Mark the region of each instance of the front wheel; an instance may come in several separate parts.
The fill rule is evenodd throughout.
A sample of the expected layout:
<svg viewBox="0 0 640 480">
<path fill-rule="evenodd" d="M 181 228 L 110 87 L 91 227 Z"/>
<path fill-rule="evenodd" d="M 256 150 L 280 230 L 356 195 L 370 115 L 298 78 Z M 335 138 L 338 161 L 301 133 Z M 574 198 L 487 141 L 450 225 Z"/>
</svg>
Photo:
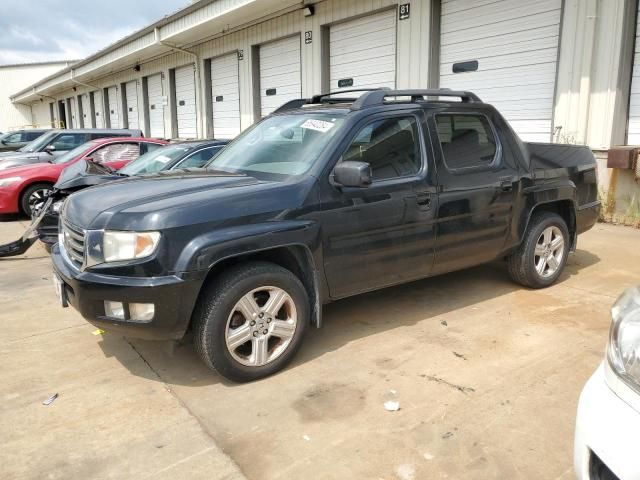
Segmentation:
<svg viewBox="0 0 640 480">
<path fill-rule="evenodd" d="M 31 217 L 37 213 L 42 208 L 46 202 L 48 197 L 52 190 L 51 184 L 42 183 L 29 186 L 25 189 L 20 198 L 20 207 L 23 213 Z"/>
<path fill-rule="evenodd" d="M 206 365 L 230 380 L 244 382 L 266 377 L 282 369 L 293 357 L 300 346 L 310 318 L 309 298 L 303 285 L 293 273 L 277 265 L 265 262 L 254 262 L 233 267 L 224 273 L 205 290 L 194 313 L 194 347 Z"/>
<path fill-rule="evenodd" d="M 533 214 L 521 245 L 508 257 L 509 272 L 512 279 L 518 283 L 531 288 L 544 288 L 554 283 L 561 274 L 566 263 L 569 250 L 569 235 L 567 225 L 563 218 L 557 214 L 549 212 L 538 212 Z"/>
</svg>

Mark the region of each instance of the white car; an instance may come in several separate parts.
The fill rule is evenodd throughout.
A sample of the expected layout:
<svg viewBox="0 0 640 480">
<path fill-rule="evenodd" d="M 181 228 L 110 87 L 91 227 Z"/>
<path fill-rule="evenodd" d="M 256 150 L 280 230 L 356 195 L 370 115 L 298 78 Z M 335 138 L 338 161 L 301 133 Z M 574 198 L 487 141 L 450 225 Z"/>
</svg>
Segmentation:
<svg viewBox="0 0 640 480">
<path fill-rule="evenodd" d="M 612 319 L 606 357 L 600 366 L 586 384 L 580 397 L 577 414 L 574 457 L 574 466 L 578 480 L 640 480 L 640 284 L 625 291 L 611 309 Z"/>
</svg>

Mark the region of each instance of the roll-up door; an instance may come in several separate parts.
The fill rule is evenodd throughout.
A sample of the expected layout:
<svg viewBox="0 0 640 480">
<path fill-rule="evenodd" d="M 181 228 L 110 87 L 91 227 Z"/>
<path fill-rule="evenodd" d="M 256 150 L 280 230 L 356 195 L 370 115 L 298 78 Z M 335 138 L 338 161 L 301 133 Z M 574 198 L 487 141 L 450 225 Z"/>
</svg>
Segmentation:
<svg viewBox="0 0 640 480">
<path fill-rule="evenodd" d="M 165 138 L 164 110 L 164 105 L 162 79 L 162 74 L 157 74 L 147 77 L 148 112 L 149 120 L 149 136 L 153 138 Z"/>
<path fill-rule="evenodd" d="M 281 105 L 292 99 L 300 98 L 302 94 L 301 81 L 300 36 L 296 35 L 288 38 L 261 45 L 259 49 L 259 53 L 261 116 L 266 116 Z"/>
<path fill-rule="evenodd" d="M 105 128 L 104 116 L 103 101 L 103 96 L 102 91 L 100 90 L 92 92 L 95 120 L 95 128 Z"/>
<path fill-rule="evenodd" d="M 640 5 L 636 19 L 637 23 L 635 43 L 635 48 L 633 64 L 633 69 L 629 107 L 629 113 L 627 135 L 627 144 L 632 145 L 640 144 Z"/>
<path fill-rule="evenodd" d="M 69 112 L 68 119 L 68 128 L 77 128 L 77 114 L 75 98 L 71 97 L 67 99 L 67 104 Z"/>
<path fill-rule="evenodd" d="M 352 88 L 385 87 L 395 88 L 396 84 L 396 12 L 392 10 L 359 18 L 334 25 L 329 28 L 329 79 L 331 92 Z"/>
<path fill-rule="evenodd" d="M 85 94 L 81 95 L 81 110 L 82 124 L 84 128 L 91 128 L 92 126 L 91 110 L 89 94 Z"/>
<path fill-rule="evenodd" d="M 485 102 L 493 104 L 507 119 L 522 139 L 530 141 L 550 141 L 552 134 L 552 118 L 559 39 L 562 0 L 543 0 L 532 2 L 520 0 L 500 0 L 489 2 L 471 2 L 464 0 L 443 0 L 441 14 L 440 86 L 453 89 L 473 90 Z"/>
<path fill-rule="evenodd" d="M 119 113 L 118 104 L 117 86 L 113 86 L 108 88 L 108 107 L 109 111 L 108 113 L 110 121 L 110 128 L 121 128 Z"/>
<path fill-rule="evenodd" d="M 137 81 L 132 81 L 125 84 L 125 87 L 127 111 L 128 128 L 133 129 L 138 129 L 139 127 L 138 105 L 137 86 Z"/>
<path fill-rule="evenodd" d="M 213 119 L 213 134 L 215 138 L 232 138 L 240 133 L 239 77 L 238 72 L 238 58 L 236 53 L 226 55 L 211 60 L 212 105 Z"/>
<path fill-rule="evenodd" d="M 175 90 L 178 138 L 197 138 L 196 100 L 195 83 L 195 69 L 193 65 L 188 65 L 175 70 Z"/>
</svg>

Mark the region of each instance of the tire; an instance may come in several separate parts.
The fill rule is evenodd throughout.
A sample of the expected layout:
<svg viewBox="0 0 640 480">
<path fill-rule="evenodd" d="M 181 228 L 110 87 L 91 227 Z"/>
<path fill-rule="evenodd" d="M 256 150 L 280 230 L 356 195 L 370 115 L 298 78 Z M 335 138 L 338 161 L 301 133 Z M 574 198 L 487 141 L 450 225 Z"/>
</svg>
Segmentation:
<svg viewBox="0 0 640 480">
<path fill-rule="evenodd" d="M 51 254 L 52 250 L 52 245 L 51 245 L 47 243 L 42 242 L 43 245 L 45 250 L 48 254 Z"/>
<path fill-rule="evenodd" d="M 569 250 L 569 233 L 565 220 L 556 213 L 541 211 L 533 214 L 521 244 L 508 258 L 508 266 L 510 275 L 513 281 L 530 288 L 542 288 L 552 285 L 561 274 L 566 263 Z M 547 232 L 551 232 L 550 237 L 544 237 Z"/>
<path fill-rule="evenodd" d="M 196 307 L 193 317 L 194 345 L 197 352 L 206 365 L 228 379 L 238 382 L 246 382 L 266 377 L 284 368 L 299 349 L 310 320 L 310 303 L 306 290 L 298 278 L 291 272 L 277 265 L 266 262 L 252 262 L 232 267 L 204 289 Z M 276 311 L 268 305 L 271 300 L 283 306 Z"/>
<path fill-rule="evenodd" d="M 46 189 L 49 193 L 52 188 L 51 184 L 45 183 L 39 183 L 28 186 L 22 193 L 20 197 L 20 210 L 27 216 L 31 217 L 33 212 L 30 204 L 32 196 L 37 194 L 41 195 Z M 46 201 L 46 197 L 42 197 L 42 205 Z"/>
</svg>

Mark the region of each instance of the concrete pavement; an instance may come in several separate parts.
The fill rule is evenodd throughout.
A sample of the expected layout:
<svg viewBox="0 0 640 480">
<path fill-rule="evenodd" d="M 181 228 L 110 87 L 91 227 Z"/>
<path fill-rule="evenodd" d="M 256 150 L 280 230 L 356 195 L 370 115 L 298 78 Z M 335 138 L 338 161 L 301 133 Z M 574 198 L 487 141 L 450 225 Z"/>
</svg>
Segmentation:
<svg viewBox="0 0 640 480">
<path fill-rule="evenodd" d="M 244 386 L 230 383 L 203 367 L 188 342 L 171 351 L 165 344 L 124 339 L 113 334 L 96 335 L 74 310 L 57 307 L 46 253 L 39 248 L 13 260 L 0 260 L 0 443 L 1 478 L 224 478 L 277 479 L 572 478 L 573 429 L 578 396 L 583 384 L 602 359 L 609 325 L 609 307 L 625 287 L 640 281 L 640 230 L 600 224 L 579 239 L 578 251 L 571 256 L 560 283 L 542 291 L 530 291 L 511 283 L 501 262 L 343 300 L 325 308 L 324 328 L 310 331 L 296 360 L 285 372 Z M 0 224 L 0 242 L 16 238 L 22 227 L 14 222 Z M 391 398 L 400 401 L 400 411 L 388 413 L 382 404 Z M 48 408 L 40 402 L 57 391 L 61 396 Z"/>
</svg>

